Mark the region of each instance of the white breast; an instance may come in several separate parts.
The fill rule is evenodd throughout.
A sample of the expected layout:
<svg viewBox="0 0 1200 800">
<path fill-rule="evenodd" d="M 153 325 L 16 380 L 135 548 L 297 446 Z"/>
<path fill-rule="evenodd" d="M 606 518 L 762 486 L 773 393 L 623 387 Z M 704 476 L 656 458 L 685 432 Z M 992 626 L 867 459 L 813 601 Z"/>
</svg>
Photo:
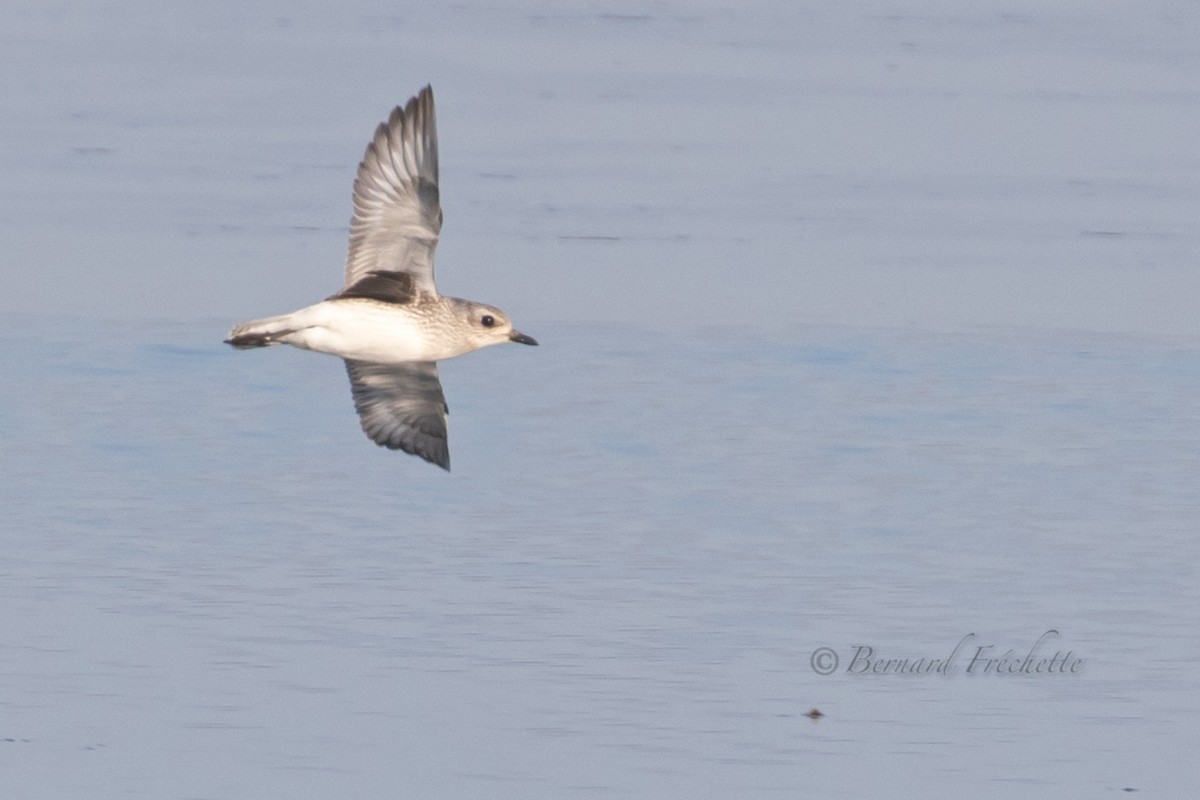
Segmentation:
<svg viewBox="0 0 1200 800">
<path fill-rule="evenodd" d="M 284 341 L 295 346 L 351 359 L 381 363 L 435 360 L 441 356 L 430 336 L 432 332 L 427 319 L 412 311 L 411 307 L 384 303 L 371 300 L 348 299 L 322 302 L 296 312 L 293 317 L 299 328 Z"/>
</svg>

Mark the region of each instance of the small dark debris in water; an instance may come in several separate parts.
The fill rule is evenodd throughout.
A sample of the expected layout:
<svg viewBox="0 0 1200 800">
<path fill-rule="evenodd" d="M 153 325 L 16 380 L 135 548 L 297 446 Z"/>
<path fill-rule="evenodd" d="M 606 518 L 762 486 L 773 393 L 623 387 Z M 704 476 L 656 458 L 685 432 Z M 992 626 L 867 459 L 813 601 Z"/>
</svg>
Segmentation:
<svg viewBox="0 0 1200 800">
<path fill-rule="evenodd" d="M 1124 792 L 1134 792 L 1139 791 L 1135 788 L 1131 787 L 1125 787 L 1121 790 Z"/>
<path fill-rule="evenodd" d="M 1118 238 L 1123 237 L 1127 234 L 1123 231 L 1103 230 L 1085 230 L 1081 233 L 1085 236 L 1097 238 Z"/>
<path fill-rule="evenodd" d="M 825 716 L 819 709 L 814 707 L 809 710 L 805 716 L 814 721 L 814 722 Z"/>
</svg>

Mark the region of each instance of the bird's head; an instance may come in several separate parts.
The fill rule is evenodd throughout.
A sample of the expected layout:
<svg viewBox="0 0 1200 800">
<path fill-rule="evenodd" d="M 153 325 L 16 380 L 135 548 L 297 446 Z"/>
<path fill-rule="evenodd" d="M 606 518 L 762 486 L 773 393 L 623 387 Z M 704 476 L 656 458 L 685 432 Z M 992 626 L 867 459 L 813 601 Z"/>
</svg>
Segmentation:
<svg viewBox="0 0 1200 800">
<path fill-rule="evenodd" d="M 466 327 L 467 337 L 476 349 L 487 346 L 507 342 L 513 342 L 528 345 L 538 345 L 537 341 L 530 337 L 515 330 L 508 316 L 501 309 L 478 303 L 466 302 L 463 308 L 463 322 Z"/>
</svg>

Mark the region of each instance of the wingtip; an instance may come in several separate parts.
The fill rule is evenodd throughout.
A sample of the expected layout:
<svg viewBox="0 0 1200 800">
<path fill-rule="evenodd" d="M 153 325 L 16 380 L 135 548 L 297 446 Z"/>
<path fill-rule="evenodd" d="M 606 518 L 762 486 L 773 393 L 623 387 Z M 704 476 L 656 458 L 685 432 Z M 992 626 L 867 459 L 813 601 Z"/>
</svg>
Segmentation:
<svg viewBox="0 0 1200 800">
<path fill-rule="evenodd" d="M 427 84 L 406 102 L 405 107 L 406 113 L 410 114 L 415 113 L 416 109 L 421 108 L 432 108 L 434 103 L 433 92 L 431 84 Z"/>
<path fill-rule="evenodd" d="M 417 452 L 407 451 L 412 455 L 414 455 L 421 459 L 442 469 L 448 473 L 451 472 L 450 462 L 448 454 L 428 454 L 421 452 Z"/>
<path fill-rule="evenodd" d="M 441 468 L 447 472 L 451 472 L 449 448 L 446 446 L 437 449 L 436 451 L 428 454 L 418 454 L 423 458 Z"/>
</svg>

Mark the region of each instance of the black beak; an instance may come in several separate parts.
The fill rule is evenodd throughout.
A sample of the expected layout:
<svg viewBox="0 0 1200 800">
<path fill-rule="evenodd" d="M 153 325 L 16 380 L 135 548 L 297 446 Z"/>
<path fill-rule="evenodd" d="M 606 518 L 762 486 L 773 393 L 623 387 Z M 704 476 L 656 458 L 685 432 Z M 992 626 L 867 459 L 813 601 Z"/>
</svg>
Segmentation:
<svg viewBox="0 0 1200 800">
<path fill-rule="evenodd" d="M 509 333 L 509 340 L 512 342 L 535 346 L 539 344 L 535 339 L 519 332 L 514 330 Z"/>
</svg>

